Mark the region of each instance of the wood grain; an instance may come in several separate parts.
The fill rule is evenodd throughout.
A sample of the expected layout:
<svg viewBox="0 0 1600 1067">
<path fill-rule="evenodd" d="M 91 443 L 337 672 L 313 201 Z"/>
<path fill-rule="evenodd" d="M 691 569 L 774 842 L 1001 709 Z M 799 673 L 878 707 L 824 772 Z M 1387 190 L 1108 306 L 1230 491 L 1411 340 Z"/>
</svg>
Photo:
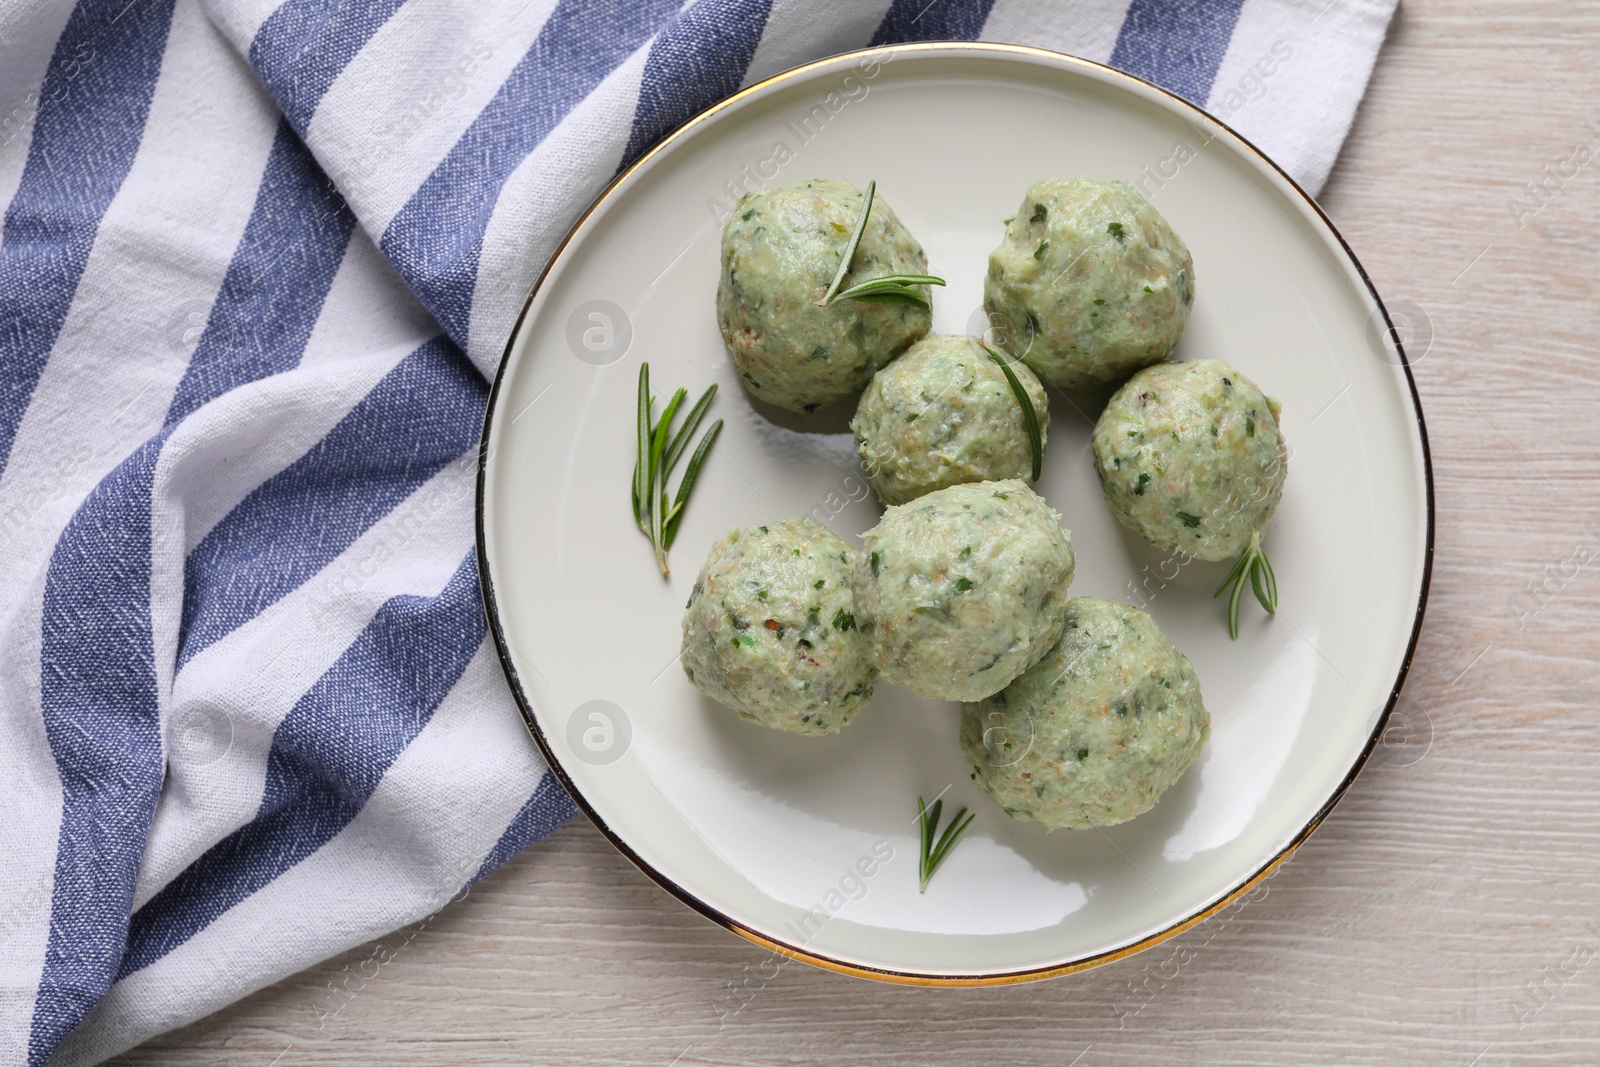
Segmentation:
<svg viewBox="0 0 1600 1067">
<path fill-rule="evenodd" d="M 1600 377 L 1594 353 L 1600 318 L 1600 159 L 1581 170 L 1521 224 L 1509 204 L 1600 123 L 1600 11 L 1583 5 L 1499 0 L 1419 0 L 1403 5 L 1324 203 L 1390 303 L 1409 312 L 1436 472 L 1439 523 L 1432 603 L 1400 714 L 1412 744 L 1389 746 L 1310 842 L 1249 902 L 1149 953 L 1074 977 L 1013 988 L 947 991 L 885 987 L 793 964 L 775 970 L 766 954 L 690 913 L 629 865 L 583 820 L 564 827 L 424 925 L 385 939 L 395 958 L 376 969 L 371 945 L 292 978 L 122 1058 L 135 1065 L 536 1064 L 1222 1064 L 1593 1064 L 1600 1061 L 1600 958 L 1575 962 L 1600 950 L 1600 716 L 1596 712 L 1600 558 L 1563 578 L 1560 566 L 1580 544 L 1600 552 Z M 1546 582 L 1542 609 L 1519 617 L 1512 605 L 1530 580 Z"/>
</svg>

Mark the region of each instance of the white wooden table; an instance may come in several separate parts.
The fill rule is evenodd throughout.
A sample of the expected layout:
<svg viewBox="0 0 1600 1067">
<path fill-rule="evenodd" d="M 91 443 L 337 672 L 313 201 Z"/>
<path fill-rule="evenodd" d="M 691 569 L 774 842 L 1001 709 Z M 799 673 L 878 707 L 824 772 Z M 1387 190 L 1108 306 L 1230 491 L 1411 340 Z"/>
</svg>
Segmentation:
<svg viewBox="0 0 1600 1067">
<path fill-rule="evenodd" d="M 966 991 L 888 987 L 792 964 L 776 971 L 765 953 L 689 912 L 624 860 L 580 817 L 429 921 L 295 977 L 126 1055 L 129 1064 L 252 1067 L 340 1064 L 1054 1064 L 1600 1064 L 1600 322 L 1600 6 L 1551 0 L 1407 0 L 1323 202 L 1394 309 L 1413 318 L 1411 343 L 1437 471 L 1437 557 L 1426 625 L 1392 739 L 1329 820 L 1265 888 L 1199 929 L 1126 961 L 1043 984 Z M 1597 159 L 1560 175 L 1578 140 L 1593 143 Z M 1525 184 L 1553 176 L 1535 214 Z"/>
</svg>

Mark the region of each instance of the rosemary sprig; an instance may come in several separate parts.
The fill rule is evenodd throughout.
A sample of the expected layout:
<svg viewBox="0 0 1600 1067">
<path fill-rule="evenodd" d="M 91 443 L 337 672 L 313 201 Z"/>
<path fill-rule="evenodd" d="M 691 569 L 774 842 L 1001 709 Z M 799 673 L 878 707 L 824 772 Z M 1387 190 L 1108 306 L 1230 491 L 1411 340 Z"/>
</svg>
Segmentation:
<svg viewBox="0 0 1600 1067">
<path fill-rule="evenodd" d="M 671 424 L 688 392 L 681 388 L 673 392 L 658 421 L 653 415 L 653 399 L 650 394 L 648 362 L 641 364 L 638 384 L 636 426 L 638 452 L 632 478 L 631 499 L 636 526 L 650 539 L 664 578 L 669 574 L 666 556 L 676 536 L 687 503 L 706 456 L 724 423 L 717 419 L 704 434 L 690 460 L 673 499 L 668 503 L 668 480 L 715 395 L 718 386 L 711 385 L 689 411 L 675 434 Z"/>
<path fill-rule="evenodd" d="M 919 891 L 925 893 L 928 882 L 975 818 L 964 806 L 957 812 L 942 834 L 935 841 L 942 810 L 942 799 L 936 799 L 930 810 L 919 794 L 918 801 L 920 828 L 920 863 L 919 867 L 920 887 Z"/>
<path fill-rule="evenodd" d="M 853 299 L 871 302 L 899 303 L 931 309 L 931 304 L 927 297 L 912 287 L 918 285 L 946 285 L 945 279 L 927 274 L 887 274 L 874 277 L 840 291 L 865 230 L 869 214 L 875 198 L 876 182 L 871 179 L 864 195 L 862 206 L 849 240 L 843 253 L 838 271 L 822 298 L 815 303 L 824 308 L 839 299 Z"/>
<path fill-rule="evenodd" d="M 870 302 L 903 303 L 929 310 L 932 306 L 929 300 L 910 286 L 917 285 L 946 285 L 944 279 L 932 275 L 891 274 L 874 277 L 840 292 L 835 299 L 852 299 Z"/>
<path fill-rule="evenodd" d="M 1260 542 L 1260 530 L 1252 531 L 1251 542 L 1228 576 L 1214 594 L 1214 599 L 1231 588 L 1228 604 L 1228 620 L 1231 639 L 1237 640 L 1239 609 L 1247 577 L 1257 599 L 1269 614 L 1274 614 L 1279 600 L 1274 571 Z"/>
<path fill-rule="evenodd" d="M 991 359 L 1000 366 L 1021 409 L 1031 448 L 1032 470 L 1030 481 L 1037 481 L 1042 474 L 1043 444 L 1041 428 L 1037 413 L 1027 392 L 1003 355 L 992 347 L 980 341 L 980 343 Z"/>
</svg>

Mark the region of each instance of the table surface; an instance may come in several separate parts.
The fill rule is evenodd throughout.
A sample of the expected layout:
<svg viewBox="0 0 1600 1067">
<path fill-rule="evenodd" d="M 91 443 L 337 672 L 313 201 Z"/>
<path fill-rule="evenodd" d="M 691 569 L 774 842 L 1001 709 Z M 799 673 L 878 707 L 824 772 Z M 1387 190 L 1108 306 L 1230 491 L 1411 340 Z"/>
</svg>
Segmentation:
<svg viewBox="0 0 1600 1067">
<path fill-rule="evenodd" d="M 114 1061 L 145 1065 L 477 1064 L 571 1062 L 619 1064 L 1209 1064 L 1593 1064 L 1600 1061 L 1600 747 L 1594 619 L 1600 618 L 1600 393 L 1592 355 L 1600 319 L 1600 73 L 1600 10 L 1551 0 L 1414 0 L 1399 11 L 1350 138 L 1322 201 L 1409 332 L 1435 463 L 1438 522 L 1432 593 L 1415 661 L 1388 743 L 1317 833 L 1251 900 L 1144 954 L 1057 981 L 994 989 L 942 990 L 886 986 L 793 964 L 777 968 L 768 954 L 698 917 L 650 882 L 579 817 L 427 921 L 293 977 Z M 1596 144 L 1595 161 L 1573 151 L 1580 140 Z"/>
</svg>

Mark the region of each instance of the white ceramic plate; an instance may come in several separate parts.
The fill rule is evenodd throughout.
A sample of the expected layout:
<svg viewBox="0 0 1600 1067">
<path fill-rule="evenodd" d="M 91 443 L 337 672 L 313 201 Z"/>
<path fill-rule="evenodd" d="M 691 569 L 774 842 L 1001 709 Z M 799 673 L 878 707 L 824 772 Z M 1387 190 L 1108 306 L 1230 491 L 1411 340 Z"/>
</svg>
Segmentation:
<svg viewBox="0 0 1600 1067">
<path fill-rule="evenodd" d="M 620 849 L 684 902 L 744 936 L 820 965 L 889 980 L 931 983 L 1012 981 L 1061 973 L 1145 948 L 1222 906 L 1267 874 L 1320 822 L 1374 746 L 1401 683 L 1421 619 L 1431 556 L 1431 485 L 1420 407 L 1385 314 L 1358 263 L 1314 204 L 1252 147 L 1202 113 L 1151 85 L 1087 62 L 1023 47 L 906 45 L 820 61 L 747 89 L 700 116 L 619 177 L 574 229 L 528 299 L 493 390 L 479 488 L 480 559 L 488 608 L 507 674 L 536 740 L 571 794 Z M 1118 526 L 1101 499 L 1088 451 L 1096 400 L 1051 393 L 1052 427 L 1040 491 L 1065 516 L 1079 559 L 1073 593 L 1126 599 L 1146 607 L 1196 667 L 1214 726 L 1201 758 L 1150 814 L 1111 830 L 1049 833 L 1010 820 L 968 780 L 957 740 L 959 709 L 886 684 L 848 729 L 827 739 L 798 738 L 744 723 L 697 692 L 677 664 L 681 610 L 709 545 L 730 529 L 809 513 L 850 539 L 878 521 L 847 430 L 850 402 L 806 420 L 754 407 L 725 358 L 713 315 L 720 228 L 732 185 L 785 184 L 813 176 L 874 179 L 949 286 L 934 293 L 936 332 L 978 331 L 985 260 L 1033 179 L 1078 176 L 1135 181 L 1186 239 L 1196 264 L 1197 299 L 1178 358 L 1225 357 L 1281 400 L 1292 454 L 1285 494 L 1268 536 L 1282 607 L 1271 620 L 1246 596 L 1240 640 L 1229 641 L 1222 604 L 1209 596 L 1228 564 L 1173 565 Z M 637 370 L 648 359 L 658 391 L 721 384 L 712 412 L 727 424 L 696 491 L 663 581 L 628 508 Z M 915 798 L 939 794 L 978 813 L 971 831 L 920 896 Z"/>
</svg>

